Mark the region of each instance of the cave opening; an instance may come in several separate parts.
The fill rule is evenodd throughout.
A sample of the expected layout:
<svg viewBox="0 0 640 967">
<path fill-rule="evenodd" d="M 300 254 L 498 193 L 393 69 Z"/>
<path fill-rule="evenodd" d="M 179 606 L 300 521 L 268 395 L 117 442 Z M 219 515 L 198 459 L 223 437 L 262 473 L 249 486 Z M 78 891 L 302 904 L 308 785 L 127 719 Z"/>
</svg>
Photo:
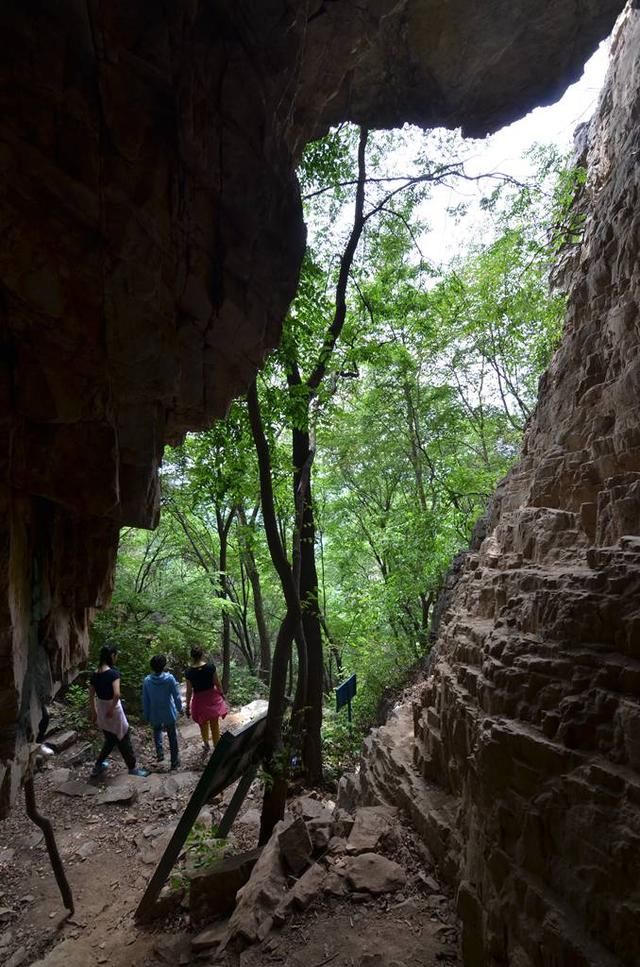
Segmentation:
<svg viewBox="0 0 640 967">
<path fill-rule="evenodd" d="M 346 246 L 358 221 L 358 163 L 382 126 L 444 124 L 481 135 L 557 94 L 611 27 L 620 3 L 557 4 L 542 13 L 526 2 L 476 10 L 460 0 L 447 12 L 417 0 L 356 15 L 341 4 L 296 5 L 180 4 L 170 11 L 97 4 L 83 10 L 42 3 L 32 21 L 12 2 L 1 13 L 8 57 L 3 72 L 3 149 L 2 390 L 4 534 L 0 796 L 6 814 L 32 767 L 43 704 L 85 663 L 94 613 L 111 599 L 117 547 L 133 561 L 130 603 L 141 604 L 149 649 L 181 634 L 186 648 L 197 611 L 199 638 L 217 623 L 254 674 L 231 673 L 250 695 L 266 694 L 268 662 L 256 612 L 254 636 L 244 633 L 268 549 L 253 542 L 251 501 L 218 508 L 204 521 L 216 534 L 212 559 L 173 484 L 190 476 L 191 495 L 211 484 L 192 470 L 200 460 L 221 471 L 219 453 L 235 452 L 235 482 L 246 470 L 238 403 L 227 421 L 184 441 L 222 417 L 276 344 L 285 406 L 268 374 L 260 377 L 262 415 L 287 409 L 293 483 L 276 459 L 275 535 L 307 583 L 299 605 L 306 638 L 322 643 L 280 666 L 290 691 L 300 670 L 320 695 L 349 670 L 340 643 L 359 608 L 387 606 L 388 636 L 395 621 L 418 662 L 437 638 L 411 701 L 368 738 L 360 771 L 339 781 L 338 809 L 398 807 L 410 818 L 460 916 L 464 964 L 634 964 L 639 954 L 632 926 L 638 905 L 638 513 L 637 418 L 638 272 L 638 13 L 630 4 L 613 36 L 611 69 L 593 121 L 582 132 L 581 157 L 587 175 L 563 190 L 578 193 L 556 280 L 566 294 L 562 339 L 556 351 L 558 305 L 549 305 L 543 346 L 532 329 L 464 330 L 461 343 L 448 346 L 442 332 L 457 324 L 456 298 L 485 316 L 498 288 L 495 244 L 475 286 L 461 266 L 453 279 L 434 278 L 415 253 L 410 211 L 384 194 L 361 201 L 361 230 L 375 206 L 394 230 L 366 239 L 375 280 L 361 271 L 353 287 L 359 312 L 341 316 L 338 270 L 335 306 L 305 243 L 296 169 L 305 143 L 331 145 L 312 160 L 318 169 L 350 173 L 357 217 L 344 231 Z M 443 560 L 452 553 L 444 530 L 466 537 L 477 509 L 497 482 L 486 519 L 435 600 L 440 578 L 411 587 L 414 612 L 392 577 L 395 560 L 415 577 L 436 546 Z M 433 382 L 428 434 L 411 385 L 407 330 L 423 339 L 420 366 L 451 365 L 453 394 L 472 422 L 463 427 L 442 382 Z M 393 519 L 387 490 L 395 472 L 379 462 L 390 446 L 403 447 L 412 480 L 413 521 Z M 502 405 L 500 429 L 491 429 L 492 470 L 459 457 L 473 421 Z M 335 407 L 366 368 L 368 385 L 334 441 L 320 406 Z M 170 628 L 148 591 L 171 553 L 177 617 Z M 342 595 L 343 614 L 327 589 L 338 573 L 346 587 L 348 567 L 358 569 L 375 602 Z M 36 948 L 12 936 L 18 909 L 11 901 L 1 915 L 10 925 L 0 942 L 26 964 Z M 159 470 L 166 443 L 174 445 L 165 467 L 164 522 L 149 540 L 130 529 L 158 524 Z M 318 735 L 317 702 L 299 694 L 302 735 Z M 542 213 L 520 197 L 521 239 L 542 226 Z M 383 663 L 365 633 L 353 649 L 365 672 Z M 520 295 L 518 319 L 543 313 L 534 285 Z M 209 589 L 209 613 L 191 597 L 193 564 Z M 402 293 L 384 268 L 405 244 Z M 315 354 L 310 324 L 314 311 L 331 321 Z M 426 439 L 453 457 L 457 478 L 427 451 Z M 488 404 L 475 399 L 485 363 L 493 381 Z M 331 126 L 352 139 L 351 161 L 336 137 L 316 141 Z M 312 744 L 300 750 L 310 782 L 319 768 Z M 523 451 L 502 482 L 519 432 L 526 421 Z M 268 417 L 263 436 L 274 456 L 280 436 Z M 333 740 L 349 752 L 350 736 L 335 719 Z M 429 501 L 429 474 L 450 502 Z M 226 530 L 235 540 L 224 561 L 219 537 Z M 354 553 L 356 522 L 369 559 Z M 109 847 L 98 835 L 83 862 Z M 416 322 L 425 305 L 441 327 Z M 496 319 L 511 320 L 505 291 Z M 268 589 L 263 616 L 272 619 L 274 592 Z M 318 460 L 315 444 L 323 435 L 329 458 Z M 340 230 L 342 216 L 328 206 L 329 224 Z M 543 369 L 537 407 L 529 393 Z M 314 466 L 314 502 L 304 496 Z M 338 337 L 346 348 L 332 372 Z M 365 323 L 377 336 L 361 346 Z M 467 450 L 487 448 L 481 433 Z M 176 532 L 185 546 L 173 554 Z M 43 931 L 44 910 L 32 922 Z"/>
</svg>

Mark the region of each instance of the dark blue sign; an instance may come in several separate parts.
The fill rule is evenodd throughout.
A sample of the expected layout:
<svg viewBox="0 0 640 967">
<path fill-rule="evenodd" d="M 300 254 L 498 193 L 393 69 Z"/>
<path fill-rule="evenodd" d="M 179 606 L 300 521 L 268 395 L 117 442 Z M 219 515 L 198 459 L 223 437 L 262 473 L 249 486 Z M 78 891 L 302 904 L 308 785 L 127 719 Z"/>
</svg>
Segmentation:
<svg viewBox="0 0 640 967">
<path fill-rule="evenodd" d="M 344 682 L 336 688 L 336 711 L 338 711 L 346 705 L 348 706 L 348 718 L 351 722 L 351 699 L 356 695 L 357 687 L 356 674 L 353 674 Z"/>
</svg>

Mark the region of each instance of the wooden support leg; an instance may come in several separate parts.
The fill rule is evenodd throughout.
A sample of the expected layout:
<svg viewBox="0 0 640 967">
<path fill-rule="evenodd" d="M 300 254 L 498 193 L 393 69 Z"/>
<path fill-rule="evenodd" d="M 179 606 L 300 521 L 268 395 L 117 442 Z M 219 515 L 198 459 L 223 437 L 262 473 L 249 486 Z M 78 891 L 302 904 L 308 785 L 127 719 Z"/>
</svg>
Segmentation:
<svg viewBox="0 0 640 967">
<path fill-rule="evenodd" d="M 240 780 L 231 800 L 222 818 L 218 828 L 218 836 L 221 838 L 226 838 L 256 775 L 258 766 L 254 764 L 248 767 L 248 768 Z"/>
</svg>

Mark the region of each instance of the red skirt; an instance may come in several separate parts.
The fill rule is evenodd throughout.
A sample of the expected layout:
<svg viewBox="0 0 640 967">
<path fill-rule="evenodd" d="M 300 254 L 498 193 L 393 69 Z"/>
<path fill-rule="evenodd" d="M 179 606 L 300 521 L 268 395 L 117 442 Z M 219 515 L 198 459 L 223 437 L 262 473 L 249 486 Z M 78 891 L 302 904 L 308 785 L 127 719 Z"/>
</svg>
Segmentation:
<svg viewBox="0 0 640 967">
<path fill-rule="evenodd" d="M 191 715 L 194 722 L 199 725 L 216 718 L 224 718 L 229 711 L 225 701 L 221 693 L 215 687 L 204 691 L 193 693 L 191 704 Z"/>
</svg>

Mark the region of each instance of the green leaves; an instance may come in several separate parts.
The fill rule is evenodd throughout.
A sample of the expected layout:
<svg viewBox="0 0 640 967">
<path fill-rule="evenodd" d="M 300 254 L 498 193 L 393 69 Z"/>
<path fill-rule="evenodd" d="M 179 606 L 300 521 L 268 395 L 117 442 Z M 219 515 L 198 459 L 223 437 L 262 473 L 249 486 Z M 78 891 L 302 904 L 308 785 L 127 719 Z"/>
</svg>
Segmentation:
<svg viewBox="0 0 640 967">
<path fill-rule="evenodd" d="M 549 294 L 548 277 L 560 249 L 578 240 L 582 226 L 573 201 L 584 183 L 584 171 L 569 168 L 555 150 L 539 147 L 533 152 L 538 174 L 525 185 L 491 175 L 493 189 L 484 200 L 483 241 L 468 244 L 448 267 L 428 265 L 421 251 L 433 185 L 467 177 L 458 156 L 459 139 L 414 131 L 361 133 L 347 124 L 307 147 L 299 171 L 310 237 L 296 296 L 285 321 L 281 345 L 269 358 L 258 380 L 260 407 L 270 450 L 278 530 L 288 558 L 293 559 L 295 520 L 292 440 L 309 434 L 305 466 L 312 474 L 320 605 L 327 677 L 336 676 L 336 665 L 358 674 L 357 721 L 362 727 L 375 719 L 382 693 L 399 686 L 428 650 L 432 609 L 452 556 L 464 546 L 493 489 L 517 456 L 524 427 L 535 407 L 539 377 L 551 358 L 562 328 L 564 297 Z M 244 401 L 238 401 L 225 420 L 166 453 L 163 481 L 164 515 L 156 535 L 130 531 L 122 538 L 113 608 L 97 619 L 96 644 L 108 636 L 119 640 L 125 681 L 140 681 L 152 651 L 163 650 L 179 665 L 195 638 L 215 653 L 223 624 L 231 627 L 232 679 L 243 702 L 261 693 L 254 675 L 259 648 L 251 595 L 264 598 L 263 617 L 273 639 L 284 613 L 283 595 L 271 565 L 262 527 L 257 467 Z M 338 757 L 352 753 L 352 738 L 333 717 L 324 732 Z M 338 284 L 345 254 L 353 253 L 345 292 Z M 451 206 L 459 223 L 471 218 L 469 205 Z M 366 183 L 356 206 L 356 180 L 365 173 Z M 295 658 L 290 671 L 295 687 Z"/>
</svg>

